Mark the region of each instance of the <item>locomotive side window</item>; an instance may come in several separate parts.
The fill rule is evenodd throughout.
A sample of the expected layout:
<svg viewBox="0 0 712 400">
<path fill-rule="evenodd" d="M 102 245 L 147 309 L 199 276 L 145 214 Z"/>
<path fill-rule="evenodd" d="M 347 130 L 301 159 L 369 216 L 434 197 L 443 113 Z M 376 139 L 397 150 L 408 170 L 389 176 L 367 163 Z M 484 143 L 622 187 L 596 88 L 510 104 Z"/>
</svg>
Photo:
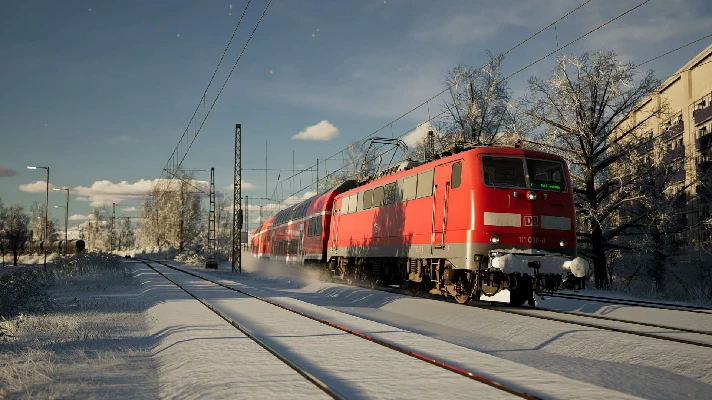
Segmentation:
<svg viewBox="0 0 712 400">
<path fill-rule="evenodd" d="M 564 178 L 564 174 L 562 166 L 559 162 L 555 161 L 528 159 L 526 161 L 529 177 L 530 187 L 533 189 L 541 189 L 561 191 L 566 191 L 566 183 Z"/>
<path fill-rule="evenodd" d="M 417 179 L 417 175 L 411 175 L 413 176 L 406 177 L 403 181 L 403 186 L 402 197 L 404 201 L 412 200 L 416 198 Z"/>
<path fill-rule="evenodd" d="M 341 209 L 340 211 L 342 215 L 350 213 L 349 212 L 349 205 L 348 198 L 346 197 L 342 197 L 341 200 Z"/>
<path fill-rule="evenodd" d="M 383 186 L 380 186 L 373 189 L 373 198 L 372 207 L 379 207 L 383 205 L 384 194 L 384 190 Z"/>
<path fill-rule="evenodd" d="M 433 187 L 434 169 L 430 169 L 432 170 L 424 171 L 418 174 L 417 190 L 417 194 L 416 198 L 421 198 L 431 196 L 433 192 Z"/>
<path fill-rule="evenodd" d="M 484 178 L 484 184 L 488 186 L 501 187 L 527 187 L 524 171 L 524 160 L 520 158 L 506 157 L 500 157 L 482 156 L 482 163 Z"/>
<path fill-rule="evenodd" d="M 363 209 L 366 210 L 371 208 L 372 206 L 373 194 L 373 190 L 368 190 L 364 192 L 363 201 Z"/>
<path fill-rule="evenodd" d="M 459 187 L 461 183 L 462 163 L 460 162 L 456 162 L 458 163 L 453 164 L 452 168 L 451 183 L 451 189 L 455 189 Z"/>
<path fill-rule="evenodd" d="M 357 206 L 358 194 L 351 194 L 353 195 L 349 196 L 349 212 L 352 213 L 357 211 Z"/>
</svg>

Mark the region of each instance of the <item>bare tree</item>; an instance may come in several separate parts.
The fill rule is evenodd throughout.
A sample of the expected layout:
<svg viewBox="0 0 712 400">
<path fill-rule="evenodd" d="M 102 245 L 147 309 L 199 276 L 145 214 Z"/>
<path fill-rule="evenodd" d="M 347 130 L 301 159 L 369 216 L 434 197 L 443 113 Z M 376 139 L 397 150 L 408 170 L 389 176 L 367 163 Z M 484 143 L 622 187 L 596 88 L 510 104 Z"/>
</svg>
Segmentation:
<svg viewBox="0 0 712 400">
<path fill-rule="evenodd" d="M 39 240 L 45 240 L 54 241 L 59 240 L 59 236 L 57 232 L 57 226 L 55 221 L 51 219 L 47 221 L 47 232 L 48 238 L 44 238 L 44 232 L 45 204 L 38 202 L 34 202 L 30 208 L 31 219 L 30 222 L 30 228 L 33 233 L 33 237 L 30 239 Z"/>
<path fill-rule="evenodd" d="M 477 69 L 461 64 L 456 67 L 448 73 L 445 84 L 449 87 L 449 100 L 445 102 L 445 108 L 448 116 L 447 121 L 453 125 L 455 129 L 451 129 L 461 136 L 461 141 L 489 145 L 497 143 L 501 138 L 505 126 L 510 125 L 512 116 L 509 105 L 511 91 L 501 71 L 503 55 L 495 55 L 488 51 L 486 56 L 490 59 L 484 67 Z"/>
<path fill-rule="evenodd" d="M 548 150 L 561 154 L 570 164 L 578 213 L 583 219 L 578 234 L 581 252 L 593 259 L 596 287 L 607 287 L 609 281 L 606 272 L 606 250 L 615 247 L 611 243 L 612 238 L 623 233 L 619 227 L 615 227 L 612 220 L 623 205 L 637 199 L 639 179 L 630 171 L 626 170 L 632 150 L 646 141 L 639 135 L 650 127 L 652 120 L 663 113 L 664 107 L 652 105 L 638 111 L 635 117 L 628 118 L 628 112 L 653 93 L 660 83 L 650 70 L 636 81 L 637 70 L 635 64 L 621 62 L 614 51 L 602 51 L 592 54 L 586 53 L 580 56 L 561 56 L 550 78 L 545 80 L 534 77 L 529 79 L 529 97 L 522 101 L 523 109 L 541 129 L 534 134 L 535 141 Z M 619 170 L 611 170 L 614 165 L 620 166 Z"/>
<path fill-rule="evenodd" d="M 29 229 L 30 217 L 27 215 L 22 207 L 18 205 L 14 205 L 2 210 L 2 216 L 0 218 L 4 223 L 4 235 L 9 249 L 13 254 L 13 265 L 17 265 L 18 258 L 21 250 L 24 244 L 29 238 Z"/>
</svg>

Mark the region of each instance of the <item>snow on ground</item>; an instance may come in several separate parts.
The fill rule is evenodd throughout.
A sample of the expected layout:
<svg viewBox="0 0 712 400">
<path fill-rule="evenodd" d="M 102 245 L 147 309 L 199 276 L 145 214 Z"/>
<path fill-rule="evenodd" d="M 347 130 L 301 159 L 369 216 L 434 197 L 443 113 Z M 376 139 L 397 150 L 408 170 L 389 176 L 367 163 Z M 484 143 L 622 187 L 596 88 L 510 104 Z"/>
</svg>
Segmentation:
<svg viewBox="0 0 712 400">
<path fill-rule="evenodd" d="M 712 349 L 705 348 L 566 324 L 437 301 L 300 278 L 302 270 L 298 267 L 268 266 L 243 255 L 245 274 L 237 276 L 229 272 L 217 271 L 202 272 L 238 281 L 248 291 L 253 290 L 296 306 L 308 307 L 307 303 L 427 336 L 506 360 L 601 387 L 647 398 L 707 398 L 712 391 Z M 707 316 L 689 313 L 687 317 L 680 317 L 677 311 L 667 311 L 672 319 L 681 326 L 709 323 Z M 662 315 L 656 322 L 671 325 Z M 229 264 L 220 268 L 229 271 Z"/>
<path fill-rule="evenodd" d="M 132 299 L 138 292 L 138 282 L 120 265 L 116 268 L 94 264 L 87 273 L 78 273 L 76 268 L 60 269 L 49 264 L 47 271 L 40 265 L 40 274 L 27 276 L 24 282 L 36 283 L 33 287 L 22 287 L 15 291 L 14 295 L 22 291 L 37 291 L 36 295 L 23 297 L 23 301 L 30 300 L 32 304 L 19 304 L 24 311 L 19 316 L 4 323 L 4 333 L 8 334 L 0 343 L 0 398 L 4 395 L 13 398 L 154 398 L 156 391 L 154 367 L 149 350 L 150 340 L 144 335 L 146 328 L 142 310 L 143 304 Z M 101 264 L 104 260 L 90 256 L 87 262 Z M 45 296 L 42 285 L 52 284 Z"/>
<path fill-rule="evenodd" d="M 420 398 L 425 397 L 466 398 L 476 393 L 485 398 L 498 398 L 511 397 L 504 392 L 362 339 L 290 312 L 164 267 L 156 266 L 165 274 L 184 285 L 210 304 L 290 358 L 295 360 L 312 374 L 349 398 Z M 614 391 L 577 382 L 570 379 L 502 360 L 492 356 L 407 331 L 292 299 L 270 297 L 271 300 L 297 307 L 303 311 L 392 343 L 453 363 L 458 366 L 524 391 L 547 398 L 633 398 Z M 258 295 L 273 293 L 262 293 L 258 287 L 248 286 L 249 290 Z"/>
</svg>

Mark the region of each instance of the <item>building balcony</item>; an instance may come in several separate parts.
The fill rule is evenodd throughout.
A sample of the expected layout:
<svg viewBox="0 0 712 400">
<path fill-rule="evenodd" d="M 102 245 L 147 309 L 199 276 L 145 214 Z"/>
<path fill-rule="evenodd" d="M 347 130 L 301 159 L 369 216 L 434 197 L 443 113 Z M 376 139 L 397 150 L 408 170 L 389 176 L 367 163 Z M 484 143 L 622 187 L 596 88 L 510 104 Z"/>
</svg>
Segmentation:
<svg viewBox="0 0 712 400">
<path fill-rule="evenodd" d="M 712 133 L 708 133 L 695 140 L 695 143 L 697 150 L 702 150 L 707 148 L 711 146 L 712 144 Z"/>
<path fill-rule="evenodd" d="M 684 182 L 686 177 L 686 173 L 684 169 L 680 168 L 680 169 L 671 175 L 669 179 L 669 183 L 673 184 L 676 183 Z"/>
<path fill-rule="evenodd" d="M 676 124 L 671 126 L 666 129 L 664 129 L 662 135 L 662 139 L 663 141 L 667 141 L 677 136 L 681 135 L 684 131 L 684 125 L 682 120 L 681 120 Z"/>
<path fill-rule="evenodd" d="M 700 175 L 704 175 L 712 171 L 712 161 L 704 161 L 696 165 L 696 170 L 699 176 Z"/>
<path fill-rule="evenodd" d="M 654 148 L 654 144 L 652 140 L 650 139 L 643 139 L 646 141 L 641 144 L 642 145 L 637 146 L 635 150 L 637 154 L 646 154 L 652 152 Z"/>
<path fill-rule="evenodd" d="M 663 156 L 663 163 L 669 163 L 674 160 L 684 157 L 685 153 L 685 149 L 683 145 L 677 148 L 666 152 L 665 152 Z"/>
<path fill-rule="evenodd" d="M 712 104 L 711 104 L 706 107 L 698 110 L 693 111 L 693 118 L 694 124 L 698 125 L 703 123 L 711 119 L 712 117 Z"/>
<path fill-rule="evenodd" d="M 696 188 L 697 197 L 699 201 L 707 203 L 712 202 L 712 190 L 705 185 L 697 185 Z"/>
</svg>

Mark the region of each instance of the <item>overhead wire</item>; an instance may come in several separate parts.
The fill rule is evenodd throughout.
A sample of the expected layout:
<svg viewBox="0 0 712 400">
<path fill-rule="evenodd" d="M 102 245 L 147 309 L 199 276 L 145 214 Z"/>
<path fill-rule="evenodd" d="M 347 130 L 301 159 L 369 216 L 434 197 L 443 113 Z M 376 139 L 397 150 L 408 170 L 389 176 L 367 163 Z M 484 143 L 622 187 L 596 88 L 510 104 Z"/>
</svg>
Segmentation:
<svg viewBox="0 0 712 400">
<path fill-rule="evenodd" d="M 361 143 L 392 125 L 421 107 L 427 104 L 447 91 L 454 85 L 450 85 L 443 90 L 389 122 L 378 129 L 365 136 L 365 137 L 354 142 L 345 148 L 325 158 L 324 160 L 328 160 L 348 150 L 357 143 Z M 589 3 L 592 0 L 587 0 L 582 3 L 567 13 L 540 30 L 523 40 L 502 54 L 503 56 L 513 51 L 540 34 L 552 26 L 566 18 Z M 294 177 L 299 174 L 295 174 L 284 179 L 289 179 Z M 489 63 L 486 63 L 478 69 L 484 68 Z"/>
<path fill-rule="evenodd" d="M 536 64 L 565 48 L 573 44 L 639 8 L 651 0 L 644 0 L 644 1 L 613 18 L 573 40 L 559 47 L 553 51 L 521 68 L 501 80 L 505 81 Z M 448 86 L 437 94 L 388 123 L 379 129 L 373 132 L 362 139 L 349 145 L 346 149 L 340 151 L 326 158 L 328 159 L 332 158 L 359 142 L 363 142 L 377 133 L 381 131 L 393 123 L 396 122 L 444 93 L 454 86 L 454 84 Z M 503 54 L 507 54 L 516 48 L 520 46 L 548 28 L 565 18 L 591 1 L 586 1 L 573 10 L 566 14 L 547 26 L 518 44 Z M 289 196 L 290 197 L 301 192 L 305 189 L 314 186 L 315 182 L 307 187 L 303 188 Z M 411 130 L 397 137 L 399 138 L 412 131 Z M 430 117 L 424 124 L 434 119 Z M 377 149 L 388 146 L 384 145 Z M 285 179 L 293 178 L 292 176 Z M 444 113 L 443 111 L 438 116 Z"/>
<path fill-rule="evenodd" d="M 229 48 L 243 19 L 250 4 L 251 0 L 248 0 L 227 44 L 219 61 L 200 99 L 200 101 L 193 114 L 172 154 L 164 167 L 164 170 L 168 169 L 170 163 L 174 156 L 178 152 L 184 137 L 186 137 L 188 131 L 196 116 L 201 104 L 205 107 L 205 101 L 207 93 L 216 75 L 219 68 L 220 67 Z"/>
</svg>

